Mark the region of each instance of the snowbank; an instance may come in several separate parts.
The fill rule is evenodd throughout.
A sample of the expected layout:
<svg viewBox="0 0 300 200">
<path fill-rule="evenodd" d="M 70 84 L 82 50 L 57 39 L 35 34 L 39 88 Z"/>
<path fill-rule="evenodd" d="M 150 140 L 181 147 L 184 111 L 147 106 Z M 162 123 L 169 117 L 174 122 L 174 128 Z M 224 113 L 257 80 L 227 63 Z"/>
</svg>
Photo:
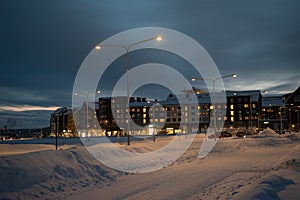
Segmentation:
<svg viewBox="0 0 300 200">
<path fill-rule="evenodd" d="M 96 160 L 82 147 L 76 148 L 71 148 L 73 149 L 54 151 L 56 150 L 50 150 L 10 156 L 2 156 L 0 162 L 0 198 L 12 198 L 12 199 L 24 197 L 26 199 L 41 198 L 45 199 L 58 197 L 61 198 L 73 192 L 83 190 L 96 185 L 99 186 L 112 182 L 119 173 L 103 166 Z"/>
<path fill-rule="evenodd" d="M 264 130 L 259 132 L 258 135 L 258 136 L 263 137 L 278 137 L 279 135 L 279 134 L 275 132 L 275 131 L 268 127 L 269 128 L 264 129 Z"/>
</svg>

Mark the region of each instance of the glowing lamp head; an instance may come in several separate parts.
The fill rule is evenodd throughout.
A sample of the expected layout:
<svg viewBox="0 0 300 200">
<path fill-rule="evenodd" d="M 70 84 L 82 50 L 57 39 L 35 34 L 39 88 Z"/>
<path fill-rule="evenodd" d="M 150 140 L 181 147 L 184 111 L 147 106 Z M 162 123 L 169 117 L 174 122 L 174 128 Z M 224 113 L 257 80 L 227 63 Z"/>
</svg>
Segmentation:
<svg viewBox="0 0 300 200">
<path fill-rule="evenodd" d="M 156 39 L 156 41 L 162 41 L 162 37 L 161 36 L 157 36 Z"/>
<path fill-rule="evenodd" d="M 232 77 L 235 78 L 237 77 L 237 74 L 233 74 Z"/>
<path fill-rule="evenodd" d="M 98 44 L 95 48 L 95 49 L 100 50 L 101 48 L 100 44 L 99 46 Z"/>
</svg>

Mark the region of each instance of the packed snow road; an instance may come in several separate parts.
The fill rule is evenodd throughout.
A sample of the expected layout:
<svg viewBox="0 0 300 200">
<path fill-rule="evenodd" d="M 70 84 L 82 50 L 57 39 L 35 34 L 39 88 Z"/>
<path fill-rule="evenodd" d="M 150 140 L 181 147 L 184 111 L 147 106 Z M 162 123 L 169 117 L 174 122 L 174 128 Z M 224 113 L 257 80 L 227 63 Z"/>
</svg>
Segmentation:
<svg viewBox="0 0 300 200">
<path fill-rule="evenodd" d="M 173 164 L 160 170 L 147 173 L 135 174 L 123 173 L 109 168 L 100 163 L 95 159 L 81 146 L 69 146 L 59 151 L 40 149 L 42 150 L 23 154 L 0 156 L 0 199 L 66 199 L 70 200 L 83 199 L 289 199 L 297 199 L 300 195 L 299 187 L 300 183 L 300 135 L 295 133 L 283 136 L 277 136 L 239 139 L 235 138 L 220 139 L 210 154 L 202 160 L 198 158 L 199 149 L 203 141 L 203 137 L 197 136 L 188 151 Z M 148 140 L 141 142 L 134 142 L 131 146 L 119 145 L 120 147 L 133 152 L 149 152 L 160 148 L 170 142 L 170 137 L 161 137 L 155 142 Z M 13 145 L 15 152 L 22 152 L 17 143 Z M 0 145 L 0 150 L 4 151 L 3 146 Z M 26 148 L 22 144 L 20 148 Z"/>
</svg>

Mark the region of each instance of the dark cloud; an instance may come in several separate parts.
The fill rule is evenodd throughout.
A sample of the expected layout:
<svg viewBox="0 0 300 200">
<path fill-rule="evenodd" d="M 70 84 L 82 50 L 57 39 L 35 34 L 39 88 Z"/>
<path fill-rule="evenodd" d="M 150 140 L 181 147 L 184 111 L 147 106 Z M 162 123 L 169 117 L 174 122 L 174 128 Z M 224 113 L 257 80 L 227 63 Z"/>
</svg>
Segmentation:
<svg viewBox="0 0 300 200">
<path fill-rule="evenodd" d="M 0 64 L 1 68 L 0 81 L 0 106 L 24 104 L 47 106 L 71 105 L 71 94 L 74 80 L 81 63 L 92 48 L 98 43 L 110 36 L 122 31 L 137 27 L 154 26 L 170 28 L 187 34 L 202 44 L 217 64 L 222 74 L 238 73 L 239 78 L 235 80 L 226 79 L 225 84 L 228 89 L 267 89 L 279 92 L 291 92 L 299 86 L 300 44 L 300 2 L 296 0 L 283 1 L 279 0 L 251 1 L 231 0 L 227 1 L 207 0 L 202 1 L 194 0 L 183 1 L 175 0 L 155 0 L 147 1 L 133 0 L 129 1 L 117 0 L 84 1 L 80 0 L 72 0 L 62 1 L 58 0 L 48 1 L 28 0 L 24 1 L 12 0 L 1 0 L 0 5 L 0 51 L 1 57 Z M 22 116 L 26 122 L 22 123 L 24 127 L 48 125 L 49 111 L 32 112 L 39 119 L 33 123 L 24 116 L 18 113 L 12 117 Z M 9 113 L 0 116 L 0 127 L 8 120 L 14 113 Z M 175 59 L 166 64 L 174 65 L 183 63 Z M 193 70 L 186 70 L 185 76 L 191 76 Z M 205 87 L 201 83 L 197 83 L 200 87 Z M 163 57 L 158 60 L 163 63 Z M 139 63 L 139 59 L 134 62 Z"/>
</svg>

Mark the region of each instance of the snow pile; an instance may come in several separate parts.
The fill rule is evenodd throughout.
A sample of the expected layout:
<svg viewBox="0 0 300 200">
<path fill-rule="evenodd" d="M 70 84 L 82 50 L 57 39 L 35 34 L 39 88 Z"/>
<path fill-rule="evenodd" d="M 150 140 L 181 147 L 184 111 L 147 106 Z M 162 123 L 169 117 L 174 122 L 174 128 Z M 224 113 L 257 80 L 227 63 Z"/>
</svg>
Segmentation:
<svg viewBox="0 0 300 200">
<path fill-rule="evenodd" d="M 263 178 L 257 183 L 252 185 L 252 187 L 247 191 L 242 192 L 233 199 L 245 199 L 243 200 L 262 199 L 267 200 L 282 199 L 278 196 L 278 192 L 285 190 L 287 186 L 291 185 L 292 184 L 296 184 L 291 180 L 287 179 L 281 176 L 270 174 Z"/>
<path fill-rule="evenodd" d="M 13 199 L 19 197 L 26 197 L 26 199 L 39 198 L 45 199 L 58 197 L 62 198 L 69 195 L 73 192 L 80 191 L 92 186 L 100 186 L 105 185 L 113 181 L 119 174 L 119 173 L 102 165 L 96 160 L 82 147 L 80 148 L 74 148 L 66 150 L 53 151 L 53 150 L 34 152 L 24 154 L 9 156 L 3 156 L 0 160 L 0 199 L 6 198 Z"/>
<path fill-rule="evenodd" d="M 296 131 L 292 132 L 286 132 L 280 136 L 283 137 L 294 139 L 299 139 L 300 137 L 300 132 L 294 132 Z"/>
<path fill-rule="evenodd" d="M 273 130 L 268 127 L 269 128 L 264 129 L 264 130 L 259 132 L 258 135 L 258 136 L 263 137 L 277 137 L 280 135 Z"/>
</svg>

